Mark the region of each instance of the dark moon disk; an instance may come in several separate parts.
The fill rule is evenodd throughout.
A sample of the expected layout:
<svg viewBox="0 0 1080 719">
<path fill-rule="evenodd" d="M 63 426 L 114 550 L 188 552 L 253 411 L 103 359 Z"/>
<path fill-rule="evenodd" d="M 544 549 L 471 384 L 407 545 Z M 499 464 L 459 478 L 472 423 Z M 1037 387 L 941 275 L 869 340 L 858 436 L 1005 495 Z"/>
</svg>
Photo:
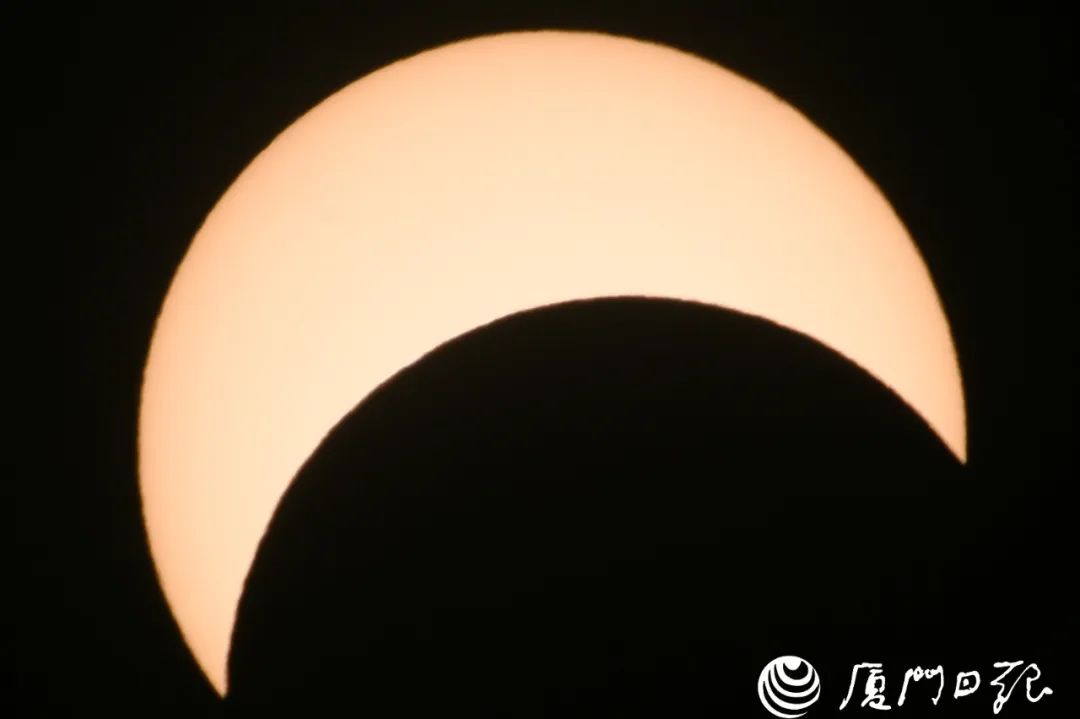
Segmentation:
<svg viewBox="0 0 1080 719">
<path fill-rule="evenodd" d="M 878 380 L 819 342 L 759 318 L 688 302 L 624 298 L 566 303 L 504 318 L 446 343 L 393 377 L 343 419 L 311 457 L 277 508 L 242 595 L 230 656 L 228 705 L 240 712 L 335 710 L 335 716 L 379 717 L 461 716 L 629 717 L 758 716 L 757 672 L 778 655 L 850 657 L 850 662 L 873 660 L 874 652 L 943 647 L 932 621 L 945 615 L 939 577 L 962 536 L 963 468 L 925 422 Z M 840 703 L 849 667 L 817 666 L 829 703 Z"/>
</svg>

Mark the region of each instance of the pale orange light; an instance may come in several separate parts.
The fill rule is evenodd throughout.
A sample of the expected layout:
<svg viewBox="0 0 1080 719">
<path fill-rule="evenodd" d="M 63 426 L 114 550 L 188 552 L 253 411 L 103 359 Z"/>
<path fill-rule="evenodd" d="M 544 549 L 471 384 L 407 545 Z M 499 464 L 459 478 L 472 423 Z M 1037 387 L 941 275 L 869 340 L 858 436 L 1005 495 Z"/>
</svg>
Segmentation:
<svg viewBox="0 0 1080 719">
<path fill-rule="evenodd" d="M 177 273 L 156 327 L 145 373 L 139 432 L 139 476 L 151 549 L 166 596 L 193 653 L 217 689 L 224 694 L 231 629 L 244 580 L 274 507 L 297 471 L 326 433 L 379 383 L 449 338 L 516 311 L 578 298 L 639 295 L 697 300 L 759 315 L 817 338 L 872 372 L 916 409 L 962 461 L 965 457 L 965 413 L 959 371 L 946 319 L 921 257 L 886 200 L 845 153 L 796 111 L 756 85 L 701 59 L 658 45 L 590 33 L 540 32 L 506 34 L 457 43 L 393 64 L 345 88 L 296 122 L 247 168 L 208 216 Z"/>
</svg>

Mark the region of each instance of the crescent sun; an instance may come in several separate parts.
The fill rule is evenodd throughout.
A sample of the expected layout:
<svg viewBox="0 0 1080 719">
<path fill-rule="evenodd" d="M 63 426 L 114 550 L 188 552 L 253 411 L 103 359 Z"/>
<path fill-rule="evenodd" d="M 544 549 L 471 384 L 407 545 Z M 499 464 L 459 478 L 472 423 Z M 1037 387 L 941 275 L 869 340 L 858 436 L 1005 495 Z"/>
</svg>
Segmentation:
<svg viewBox="0 0 1080 719">
<path fill-rule="evenodd" d="M 292 478 L 331 428 L 379 384 L 435 347 L 476 327 L 523 310 L 576 299 L 630 295 L 692 300 L 754 314 L 815 338 L 870 372 L 912 407 L 962 462 L 966 459 L 965 407 L 958 364 L 948 324 L 927 268 L 892 207 L 850 157 L 802 115 L 764 89 L 704 59 L 655 44 L 595 33 L 546 31 L 501 34 L 458 42 L 396 62 L 353 83 L 298 119 L 249 165 L 212 210 L 178 269 L 158 318 L 145 369 L 139 418 L 138 471 L 150 549 L 166 597 L 190 649 L 215 688 L 224 695 L 230 637 L 243 584 L 266 526 Z"/>
</svg>

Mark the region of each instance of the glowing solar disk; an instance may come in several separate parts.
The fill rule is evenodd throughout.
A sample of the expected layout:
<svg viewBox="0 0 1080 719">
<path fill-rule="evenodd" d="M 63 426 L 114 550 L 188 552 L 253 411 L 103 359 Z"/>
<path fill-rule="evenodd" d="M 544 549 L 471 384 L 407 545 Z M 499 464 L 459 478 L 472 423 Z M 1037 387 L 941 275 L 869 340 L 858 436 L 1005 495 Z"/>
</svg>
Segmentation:
<svg viewBox="0 0 1080 719">
<path fill-rule="evenodd" d="M 377 385 L 446 340 L 510 313 L 578 298 L 636 295 L 695 300 L 754 314 L 814 337 L 870 371 L 914 408 L 962 461 L 965 457 L 965 413 L 959 372 L 948 325 L 925 265 L 887 201 L 845 153 L 797 111 L 748 81 L 692 55 L 649 43 L 591 33 L 537 32 L 496 35 L 445 46 L 385 67 L 333 95 L 286 130 L 244 171 L 209 215 L 175 276 L 159 318 L 146 366 L 139 427 L 139 473 L 151 550 L 167 599 L 198 662 L 222 694 L 235 609 L 257 547 L 281 494 L 326 433 Z"/>
</svg>

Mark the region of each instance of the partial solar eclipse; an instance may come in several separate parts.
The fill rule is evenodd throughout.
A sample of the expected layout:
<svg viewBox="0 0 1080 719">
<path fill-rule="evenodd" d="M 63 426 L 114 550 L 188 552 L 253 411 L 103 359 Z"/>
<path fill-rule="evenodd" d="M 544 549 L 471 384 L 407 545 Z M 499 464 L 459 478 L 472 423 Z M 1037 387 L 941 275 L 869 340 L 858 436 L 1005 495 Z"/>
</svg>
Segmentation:
<svg viewBox="0 0 1080 719">
<path fill-rule="evenodd" d="M 850 157 L 802 115 L 759 86 L 702 59 L 656 44 L 591 33 L 545 31 L 503 34 L 454 43 L 390 65 L 344 88 L 298 120 L 253 161 L 212 210 L 177 271 L 156 325 L 145 370 L 139 421 L 139 476 L 150 547 L 167 600 L 194 655 L 216 689 L 224 695 L 231 633 L 245 578 L 275 507 L 303 463 L 340 419 L 382 382 L 447 340 L 515 312 L 576 299 L 633 295 L 698 301 L 760 316 L 821 341 L 874 375 L 912 407 L 961 461 L 966 460 L 965 411 L 959 370 L 948 324 L 925 264 L 891 206 Z"/>
</svg>

